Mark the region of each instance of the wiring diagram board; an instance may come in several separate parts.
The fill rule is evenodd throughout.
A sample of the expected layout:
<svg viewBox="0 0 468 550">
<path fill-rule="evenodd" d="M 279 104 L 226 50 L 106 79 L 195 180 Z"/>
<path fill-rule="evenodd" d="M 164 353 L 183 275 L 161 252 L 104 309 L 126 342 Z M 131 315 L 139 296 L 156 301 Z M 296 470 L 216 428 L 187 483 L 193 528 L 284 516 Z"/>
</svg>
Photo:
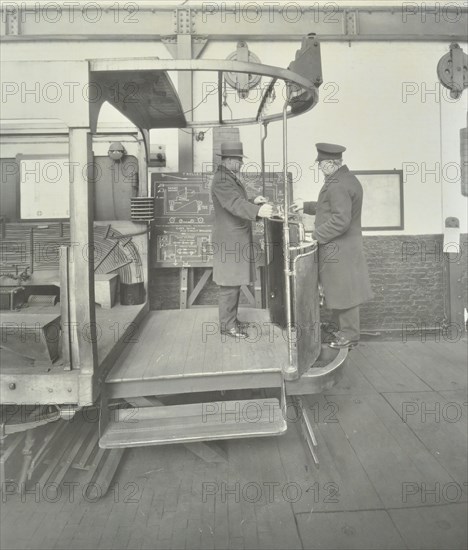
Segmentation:
<svg viewBox="0 0 468 550">
<path fill-rule="evenodd" d="M 212 252 L 211 237 L 214 220 L 214 209 L 211 197 L 211 187 L 214 173 L 175 173 L 161 174 L 151 174 L 152 194 L 155 198 L 155 219 L 152 226 L 151 247 L 152 267 L 212 267 Z M 284 196 L 283 174 L 278 172 L 265 173 L 265 178 L 258 172 L 245 172 L 240 177 L 250 200 L 261 194 L 268 197 L 269 201 L 278 204 L 282 203 Z M 253 245 L 257 266 L 264 265 L 264 256 L 265 242 L 263 221 L 253 222 Z M 289 177 L 289 185 L 291 188 L 291 178 Z"/>
</svg>

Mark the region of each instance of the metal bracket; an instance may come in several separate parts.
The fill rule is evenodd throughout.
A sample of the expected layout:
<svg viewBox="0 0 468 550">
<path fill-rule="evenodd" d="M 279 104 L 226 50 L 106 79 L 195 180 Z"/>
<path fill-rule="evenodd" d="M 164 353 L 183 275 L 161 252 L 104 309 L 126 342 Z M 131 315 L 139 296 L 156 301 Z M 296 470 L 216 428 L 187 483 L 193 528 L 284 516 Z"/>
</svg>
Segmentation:
<svg viewBox="0 0 468 550">
<path fill-rule="evenodd" d="M 177 34 L 193 34 L 195 31 L 195 12 L 192 11 L 191 8 L 176 8 L 173 15 L 174 25 L 174 32 Z"/>
<path fill-rule="evenodd" d="M 182 267 L 180 270 L 180 284 L 179 309 L 187 309 L 188 285 L 188 273 L 189 267 Z"/>
<path fill-rule="evenodd" d="M 344 34 L 347 35 L 355 36 L 359 34 L 359 24 L 358 15 L 357 11 L 345 11 L 343 20 L 344 30 Z"/>
<path fill-rule="evenodd" d="M 208 41 L 208 38 L 204 36 L 192 36 L 192 58 L 197 59 L 205 47 Z M 166 48 L 174 59 L 178 59 L 178 45 L 177 36 L 168 36 L 161 39 Z"/>
<path fill-rule="evenodd" d="M 177 41 L 177 36 L 173 35 L 175 36 L 168 36 L 161 39 L 162 43 L 164 44 L 166 48 L 169 52 L 171 56 L 175 59 L 177 58 L 177 52 L 178 48 Z"/>
<path fill-rule="evenodd" d="M 20 25 L 19 8 L 14 6 L 6 6 L 5 30 L 5 34 L 11 36 L 16 36 L 20 34 Z"/>
<path fill-rule="evenodd" d="M 204 36 L 193 36 L 192 41 L 192 55 L 194 59 L 198 58 L 201 53 L 205 47 L 208 41 L 208 37 Z"/>
</svg>

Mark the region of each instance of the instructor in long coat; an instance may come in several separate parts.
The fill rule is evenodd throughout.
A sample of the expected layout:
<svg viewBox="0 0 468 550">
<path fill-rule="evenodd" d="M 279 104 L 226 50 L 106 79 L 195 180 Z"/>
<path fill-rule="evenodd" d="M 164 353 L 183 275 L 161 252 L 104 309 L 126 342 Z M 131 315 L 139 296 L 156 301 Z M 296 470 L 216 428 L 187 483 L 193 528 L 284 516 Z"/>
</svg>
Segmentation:
<svg viewBox="0 0 468 550">
<path fill-rule="evenodd" d="M 252 202 L 248 200 L 246 190 L 238 177 L 243 161 L 243 150 L 241 142 L 227 142 L 221 144 L 221 162 L 213 179 L 211 190 L 215 217 L 212 235 L 213 263 L 213 279 L 219 286 L 219 316 L 221 332 L 235 338 L 246 338 L 242 323 L 237 319 L 237 314 L 241 285 L 250 285 L 255 279 L 255 255 L 252 238 L 252 222 L 260 218 L 271 217 L 273 209 L 265 197 L 258 196 Z"/>
<path fill-rule="evenodd" d="M 319 276 L 324 292 L 326 307 L 332 310 L 333 320 L 336 327 L 335 338 L 329 345 L 334 348 L 353 347 L 359 341 L 360 335 L 359 305 L 373 297 L 369 279 L 367 265 L 364 254 L 361 227 L 361 214 L 363 198 L 363 190 L 359 181 L 342 162 L 342 153 L 346 150 L 343 146 L 318 142 L 317 146 L 319 167 L 325 176 L 325 182 L 319 194 L 317 202 L 305 202 L 298 200 L 293 203 L 293 209 L 298 210 L 303 208 L 306 214 L 315 214 L 315 228 L 312 235 L 319 245 Z"/>
</svg>

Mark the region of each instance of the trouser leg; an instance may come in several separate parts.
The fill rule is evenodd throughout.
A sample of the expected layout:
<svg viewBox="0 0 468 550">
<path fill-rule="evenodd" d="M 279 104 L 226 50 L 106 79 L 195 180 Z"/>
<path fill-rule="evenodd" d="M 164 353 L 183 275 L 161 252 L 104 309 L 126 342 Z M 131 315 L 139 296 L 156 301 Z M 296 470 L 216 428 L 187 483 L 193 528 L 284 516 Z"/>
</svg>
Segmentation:
<svg viewBox="0 0 468 550">
<path fill-rule="evenodd" d="M 240 286 L 219 286 L 219 297 L 218 301 L 220 326 L 221 330 L 229 330 L 236 327 L 237 312 L 240 294 Z"/>
<path fill-rule="evenodd" d="M 340 330 L 339 317 L 339 312 L 340 310 L 333 309 L 332 311 L 331 309 L 331 332 L 336 333 Z"/>
<path fill-rule="evenodd" d="M 338 320 L 339 331 L 339 335 L 349 340 L 358 341 L 360 337 L 360 327 L 359 306 L 355 306 L 355 307 L 347 309 L 339 310 L 335 310 Z"/>
</svg>

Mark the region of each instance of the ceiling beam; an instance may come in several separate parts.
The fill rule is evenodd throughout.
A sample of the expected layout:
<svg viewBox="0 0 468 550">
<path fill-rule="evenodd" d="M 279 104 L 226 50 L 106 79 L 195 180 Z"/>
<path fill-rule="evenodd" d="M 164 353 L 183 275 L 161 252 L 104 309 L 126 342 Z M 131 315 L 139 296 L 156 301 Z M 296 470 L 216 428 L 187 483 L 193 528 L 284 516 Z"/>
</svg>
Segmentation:
<svg viewBox="0 0 468 550">
<path fill-rule="evenodd" d="M 457 2 L 429 4 L 416 2 L 404 2 L 399 6 L 364 7 L 344 5 L 332 2 L 321 5 L 316 1 L 307 7 L 291 1 L 282 7 L 279 2 L 206 2 L 196 9 L 186 6 L 173 9 L 161 9 L 132 2 L 99 6 L 97 2 L 85 3 L 71 2 L 59 7 L 58 3 L 36 4 L 36 8 L 20 2 L 4 2 L 1 6 L 1 23 L 0 36 L 3 41 L 61 41 L 108 40 L 147 41 L 158 40 L 180 34 L 191 34 L 214 40 L 261 40 L 265 41 L 294 40 L 312 32 L 317 34 L 321 41 L 467 41 L 466 30 L 468 26 L 468 9 Z"/>
</svg>

